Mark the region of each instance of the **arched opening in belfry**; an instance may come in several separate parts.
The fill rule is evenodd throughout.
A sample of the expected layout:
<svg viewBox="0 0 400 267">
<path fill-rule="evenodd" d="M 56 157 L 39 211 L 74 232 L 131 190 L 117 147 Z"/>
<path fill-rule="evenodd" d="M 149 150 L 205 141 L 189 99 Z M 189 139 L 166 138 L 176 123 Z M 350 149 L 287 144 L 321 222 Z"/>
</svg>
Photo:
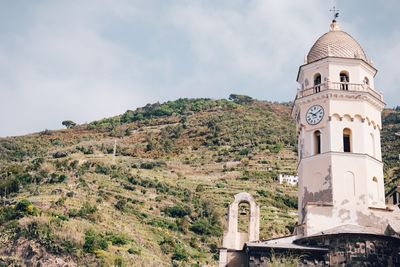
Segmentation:
<svg viewBox="0 0 400 267">
<path fill-rule="evenodd" d="M 347 90 L 349 89 L 349 85 L 348 84 L 350 81 L 349 77 L 349 73 L 347 71 L 344 71 L 340 72 L 340 84 L 341 82 L 340 86 L 341 90 Z"/>
<path fill-rule="evenodd" d="M 313 135 L 314 141 L 314 155 L 320 154 L 321 152 L 321 133 L 318 129 L 317 131 L 315 131 Z"/>
<path fill-rule="evenodd" d="M 249 232 L 250 220 L 250 204 L 247 202 L 240 202 L 238 208 L 238 231 L 242 233 L 247 233 Z"/>
<path fill-rule="evenodd" d="M 343 151 L 346 152 L 352 152 L 351 143 L 351 130 L 349 128 L 345 128 L 343 131 Z"/>
<path fill-rule="evenodd" d="M 321 74 L 318 73 L 314 75 L 314 92 L 317 93 L 321 91 Z"/>
</svg>

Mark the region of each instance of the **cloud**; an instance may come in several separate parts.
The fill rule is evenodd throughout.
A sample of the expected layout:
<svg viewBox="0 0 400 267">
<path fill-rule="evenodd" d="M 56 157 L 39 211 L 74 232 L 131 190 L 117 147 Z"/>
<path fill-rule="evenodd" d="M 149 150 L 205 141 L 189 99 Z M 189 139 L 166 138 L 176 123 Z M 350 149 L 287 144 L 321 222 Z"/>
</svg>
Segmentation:
<svg viewBox="0 0 400 267">
<path fill-rule="evenodd" d="M 87 1 L 78 3 L 73 1 L 43 1 L 22 5 L 6 2 L 0 3 L 0 9 L 4 13 L 0 18 L 0 94 L 0 136 L 22 134 L 45 129 L 61 128 L 61 120 L 70 119 L 80 123 L 115 115 L 148 103 L 186 97 L 226 97 L 233 92 L 246 94 L 262 99 L 281 101 L 293 100 L 297 85 L 295 81 L 298 66 L 303 63 L 303 58 L 317 38 L 328 30 L 329 18 L 326 2 L 316 0 L 298 1 L 287 0 L 179 1 Z M 360 36 L 362 44 L 366 43 L 378 67 L 382 68 L 379 83 L 393 104 L 400 99 L 396 93 L 399 75 L 395 68 L 400 39 L 397 30 L 386 28 L 386 32 L 369 32 L 364 26 L 363 14 L 354 14 L 350 23 L 344 25 L 355 37 Z M 387 38 L 370 38 L 382 34 Z"/>
</svg>

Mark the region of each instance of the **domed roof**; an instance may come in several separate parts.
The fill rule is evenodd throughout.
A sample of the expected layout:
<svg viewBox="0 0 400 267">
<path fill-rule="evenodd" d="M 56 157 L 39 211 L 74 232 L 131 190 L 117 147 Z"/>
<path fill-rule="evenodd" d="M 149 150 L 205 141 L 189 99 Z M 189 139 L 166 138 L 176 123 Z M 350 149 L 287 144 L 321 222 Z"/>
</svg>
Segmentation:
<svg viewBox="0 0 400 267">
<path fill-rule="evenodd" d="M 340 30 L 339 26 L 336 21 L 333 21 L 331 25 L 331 30 L 320 37 L 315 43 L 310 50 L 307 56 L 307 63 L 311 63 L 319 60 L 326 57 L 330 56 L 334 57 L 351 58 L 358 58 L 368 62 L 367 57 L 363 49 L 357 41 L 351 36 L 347 33 Z"/>
</svg>

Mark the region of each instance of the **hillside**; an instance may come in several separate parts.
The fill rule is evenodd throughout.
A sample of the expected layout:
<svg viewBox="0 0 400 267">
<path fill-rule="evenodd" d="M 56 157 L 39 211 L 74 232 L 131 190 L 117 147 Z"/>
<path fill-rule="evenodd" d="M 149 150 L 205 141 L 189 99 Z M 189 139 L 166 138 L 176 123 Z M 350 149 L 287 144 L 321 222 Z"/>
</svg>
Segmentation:
<svg viewBox="0 0 400 267">
<path fill-rule="evenodd" d="M 0 265 L 24 264 L 31 265 L 38 263 L 45 265 L 66 263 L 70 265 L 137 266 L 184 266 L 215 265 L 225 223 L 226 208 L 236 193 L 246 191 L 252 194 L 261 207 L 261 239 L 290 234 L 296 221 L 297 195 L 296 188 L 277 184 L 273 179 L 280 173 L 295 174 L 296 162 L 296 141 L 294 125 L 290 117 L 291 105 L 254 100 L 243 96 L 234 96 L 232 100 L 188 99 L 152 104 L 118 116 L 63 130 L 42 132 L 25 136 L 0 139 L 0 196 L 5 197 L 0 207 Z M 400 111 L 386 110 L 384 114 L 384 127 L 382 141 L 387 177 L 399 175 L 398 151 L 400 147 L 399 134 Z M 249 212 L 244 210 L 239 221 L 244 221 Z"/>
</svg>

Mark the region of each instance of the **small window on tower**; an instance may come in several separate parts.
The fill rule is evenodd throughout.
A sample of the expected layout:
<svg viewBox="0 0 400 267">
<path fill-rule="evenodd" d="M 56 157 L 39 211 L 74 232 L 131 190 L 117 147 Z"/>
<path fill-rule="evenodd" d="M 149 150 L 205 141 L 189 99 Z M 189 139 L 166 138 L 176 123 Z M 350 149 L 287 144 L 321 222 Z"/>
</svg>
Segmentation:
<svg viewBox="0 0 400 267">
<path fill-rule="evenodd" d="M 314 134 L 314 155 L 320 154 L 321 152 L 321 132 L 319 131 L 315 131 Z"/>
<path fill-rule="evenodd" d="M 351 130 L 347 128 L 346 127 L 343 131 L 343 148 L 344 152 L 351 152 Z"/>
<path fill-rule="evenodd" d="M 320 92 L 321 86 L 321 76 L 318 72 L 316 75 L 315 73 L 314 80 L 314 93 L 316 93 Z"/>
<path fill-rule="evenodd" d="M 369 85 L 369 79 L 366 77 L 364 77 L 364 84 Z"/>
<path fill-rule="evenodd" d="M 340 83 L 341 90 L 348 90 L 349 85 L 348 84 L 350 80 L 349 81 L 349 76 L 348 72 L 344 71 L 340 72 L 340 81 L 341 85 Z"/>
</svg>

